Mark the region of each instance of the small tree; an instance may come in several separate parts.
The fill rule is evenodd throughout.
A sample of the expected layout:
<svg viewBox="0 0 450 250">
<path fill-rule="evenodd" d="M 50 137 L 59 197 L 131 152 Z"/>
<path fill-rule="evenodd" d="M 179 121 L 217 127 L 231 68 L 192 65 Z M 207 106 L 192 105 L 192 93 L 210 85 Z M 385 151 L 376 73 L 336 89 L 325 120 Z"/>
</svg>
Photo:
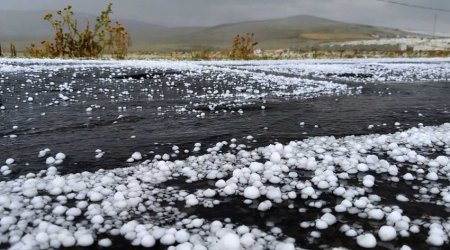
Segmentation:
<svg viewBox="0 0 450 250">
<path fill-rule="evenodd" d="M 255 49 L 255 46 L 259 43 L 255 41 L 254 40 L 254 34 L 252 33 L 248 33 L 244 36 L 240 36 L 239 34 L 234 37 L 232 43 L 232 47 L 229 54 L 230 58 L 237 59 L 248 59 L 252 57 Z"/>
<path fill-rule="evenodd" d="M 1 42 L 0 44 L 0 57 L 2 57 L 3 56 L 2 51 Z"/>
<path fill-rule="evenodd" d="M 109 52 L 115 56 L 117 58 L 123 59 L 127 54 L 128 52 L 128 47 L 131 46 L 131 40 L 129 35 L 126 29 L 121 23 L 117 22 L 115 26 L 111 27 L 110 33 L 110 37 L 111 41 L 109 45 Z"/>
<path fill-rule="evenodd" d="M 89 20 L 86 21 L 86 25 L 82 30 L 78 26 L 78 22 L 74 17 L 74 13 L 70 5 L 62 10 L 57 11 L 56 16 L 50 13 L 43 18 L 50 23 L 55 32 L 54 37 L 52 42 L 48 41 L 43 41 L 40 48 L 33 44 L 26 48 L 26 53 L 33 57 L 98 57 L 106 53 L 110 53 L 117 58 L 124 58 L 127 54 L 130 43 L 130 37 L 124 26 L 117 21 L 113 27 L 111 24 L 110 15 L 112 12 L 112 6 L 111 2 L 103 12 L 96 18 L 96 22 L 92 30 Z"/>
</svg>

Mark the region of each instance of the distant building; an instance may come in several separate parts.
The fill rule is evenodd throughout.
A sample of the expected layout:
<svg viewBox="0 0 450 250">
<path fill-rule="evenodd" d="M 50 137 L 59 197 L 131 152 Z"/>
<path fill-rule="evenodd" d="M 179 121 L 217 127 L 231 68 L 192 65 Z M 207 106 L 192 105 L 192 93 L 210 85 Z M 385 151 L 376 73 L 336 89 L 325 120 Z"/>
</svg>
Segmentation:
<svg viewBox="0 0 450 250">
<path fill-rule="evenodd" d="M 406 44 L 399 44 L 399 50 L 402 51 L 407 51 L 408 47 Z"/>
<path fill-rule="evenodd" d="M 254 55 L 257 56 L 262 56 L 263 55 L 263 51 L 260 49 L 255 49 L 254 51 Z"/>
</svg>

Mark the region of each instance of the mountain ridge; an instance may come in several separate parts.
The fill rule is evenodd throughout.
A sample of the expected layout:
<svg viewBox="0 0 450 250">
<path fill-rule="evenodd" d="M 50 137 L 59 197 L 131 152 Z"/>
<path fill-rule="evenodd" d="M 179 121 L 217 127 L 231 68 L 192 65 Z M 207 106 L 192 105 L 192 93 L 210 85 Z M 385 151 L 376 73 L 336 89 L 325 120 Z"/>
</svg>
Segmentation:
<svg viewBox="0 0 450 250">
<path fill-rule="evenodd" d="M 120 20 L 127 28 L 131 34 L 133 43 L 131 50 L 134 51 L 187 50 L 210 49 L 223 49 L 229 46 L 233 37 L 237 34 L 254 33 L 256 39 L 259 43 L 258 47 L 266 49 L 310 47 L 328 41 L 346 41 L 382 38 L 417 35 L 410 32 L 402 31 L 398 29 L 342 22 L 310 15 L 297 15 L 291 17 L 228 23 L 204 27 L 189 26 L 183 27 L 170 27 L 129 19 Z M 51 36 L 52 30 L 48 23 L 43 20 L 43 16 L 50 11 L 0 11 L 0 43 L 18 43 L 18 49 L 24 48 L 26 44 L 36 43 Z M 87 18 L 95 21 L 95 15 L 79 13 L 74 15 L 81 23 Z M 119 19 L 113 18 L 114 21 Z"/>
</svg>

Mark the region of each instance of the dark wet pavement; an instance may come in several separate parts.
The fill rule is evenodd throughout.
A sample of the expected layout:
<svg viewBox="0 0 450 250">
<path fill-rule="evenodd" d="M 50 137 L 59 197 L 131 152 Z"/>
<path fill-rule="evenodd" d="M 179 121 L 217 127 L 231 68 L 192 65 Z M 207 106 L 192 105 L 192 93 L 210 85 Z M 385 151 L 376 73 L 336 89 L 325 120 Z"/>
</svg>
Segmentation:
<svg viewBox="0 0 450 250">
<path fill-rule="evenodd" d="M 438 125 L 450 121 L 450 84 L 444 82 L 422 83 L 380 83 L 363 85 L 362 93 L 358 95 L 324 96 L 311 99 L 289 98 L 266 98 L 264 105 L 261 100 L 256 100 L 251 104 L 244 104 L 236 108 L 225 107 L 228 113 L 197 109 L 205 113 L 204 117 L 197 117 L 197 113 L 178 112 L 177 107 L 191 107 L 187 99 L 175 97 L 177 90 L 157 88 L 165 95 L 164 99 L 149 99 L 146 93 L 138 90 L 149 86 L 148 81 L 112 82 L 108 84 L 103 81 L 100 86 L 92 87 L 93 75 L 105 74 L 105 70 L 98 72 L 94 69 L 84 73 L 79 85 L 74 84 L 74 90 L 66 96 L 75 95 L 75 101 L 69 102 L 60 101 L 58 105 L 48 105 L 57 95 L 57 84 L 70 81 L 71 71 L 66 75 L 53 75 L 54 87 L 42 83 L 39 96 L 31 103 L 16 100 L 27 92 L 36 91 L 36 87 L 17 88 L 30 76 L 3 74 L 2 79 L 9 78 L 1 85 L 4 92 L 6 88 L 14 89 L 13 93 L 4 93 L 1 98 L 3 103 L 10 108 L 0 111 L 0 153 L 2 160 L 11 157 L 15 159 L 17 164 L 9 178 L 46 168 L 45 159 L 36 157 L 41 149 L 50 148 L 53 155 L 61 151 L 69 157 L 58 168 L 64 173 L 86 171 L 94 171 L 101 168 L 107 169 L 127 166 L 126 161 L 134 151 L 142 152 L 146 159 L 152 159 L 154 155 L 171 152 L 172 145 L 178 145 L 182 150 L 187 149 L 192 150 L 195 143 L 200 142 L 204 149 L 220 141 L 236 138 L 239 142 L 256 147 L 276 141 L 285 142 L 315 136 L 327 135 L 342 136 L 375 133 L 388 133 L 416 126 L 420 123 L 424 125 Z M 112 100 L 97 89 L 106 88 L 118 92 L 128 89 L 125 84 L 132 85 L 129 96 Z M 101 149 L 105 154 L 100 160 L 95 159 L 95 149 Z M 99 105 L 91 112 L 86 112 L 86 108 L 92 104 Z M 246 140 L 247 135 L 252 135 L 257 142 Z M 265 106 L 265 110 L 260 109 L 261 104 Z M 238 110 L 242 109 L 243 113 L 233 112 Z M 119 111 L 118 107 L 128 107 Z M 18 136 L 10 139 L 11 134 Z M 372 130 L 367 127 L 374 124 Z M 394 126 L 397 121 L 401 126 Z M 12 126 L 19 126 L 15 131 Z M 88 89 L 88 94 L 83 93 Z"/>
<path fill-rule="evenodd" d="M 46 169 L 45 158 L 38 158 L 39 150 L 51 148 L 51 156 L 61 151 L 67 155 L 67 159 L 56 167 L 63 173 L 68 173 L 125 167 L 127 159 L 136 151 L 142 152 L 145 159 L 152 159 L 157 154 L 171 153 L 173 144 L 179 146 L 181 151 L 194 148 L 194 143 L 201 142 L 203 150 L 219 142 L 236 138 L 238 142 L 253 147 L 264 146 L 270 143 L 303 139 L 312 136 L 332 135 L 337 137 L 378 133 L 389 133 L 414 127 L 421 123 L 426 126 L 450 122 L 450 83 L 443 82 L 391 83 L 347 83 L 353 87 L 363 86 L 362 92 L 357 95 L 324 96 L 311 99 L 271 97 L 265 98 L 265 103 L 258 99 L 234 107 L 228 106 L 213 111 L 193 105 L 190 101 L 176 94 L 187 91 L 182 87 L 186 81 L 190 81 L 201 91 L 203 78 L 196 76 L 178 79 L 165 76 L 158 77 L 161 81 L 149 99 L 148 91 L 140 91 L 154 83 L 152 78 L 142 80 L 132 79 L 125 83 L 119 79 L 97 82 L 96 78 L 105 78 L 112 73 L 105 69 L 87 69 L 74 78 L 71 70 L 55 73 L 52 77 L 53 85 L 43 82 L 37 85 L 20 87 L 28 78 L 38 82 L 41 76 L 47 76 L 48 72 L 29 74 L 18 74 L 0 73 L 2 95 L 0 101 L 8 108 L 0 111 L 0 161 L 13 157 L 16 162 L 10 175 L 0 178 L 6 180 L 28 173 Z M 284 233 L 295 238 L 299 244 L 309 248 L 337 246 L 357 247 L 356 242 L 344 237 L 322 237 L 313 243 L 306 238 L 308 230 L 302 230 L 297 223 L 292 223 L 291 218 L 301 221 L 317 217 L 321 210 L 310 208 L 302 220 L 296 211 L 287 209 L 285 205 L 276 206 L 266 214 L 241 205 L 243 201 L 230 199 L 213 209 L 199 208 L 194 211 L 207 219 L 231 218 L 233 222 L 259 226 L 263 229 L 269 229 L 265 223 L 269 221 L 282 228 Z M 59 92 L 57 85 L 77 80 L 72 90 L 63 93 L 74 98 L 70 101 L 57 101 Z M 344 222 L 357 223 L 358 217 L 345 214 L 339 220 L 340 224 L 322 232 L 323 235 L 340 235 L 338 228 Z M 426 242 L 423 234 L 420 239 L 414 238 L 404 239 L 403 243 L 414 247 L 415 241 Z M 379 248 L 401 247 L 396 243 L 380 243 Z M 32 102 L 26 102 L 27 93 L 39 92 Z M 100 149 L 106 154 L 100 159 L 95 159 L 95 149 Z M 114 241 L 121 248 L 128 243 L 117 237 Z M 297 207 L 307 206 L 299 197 L 295 202 Z M 360 227 L 371 228 L 370 222 L 363 221 Z M 449 211 L 445 210 L 435 212 L 441 216 L 448 215 Z M 85 112 L 90 105 L 99 105 L 91 112 Z M 389 190 L 379 190 L 380 194 L 385 194 L 388 200 L 388 196 Z M 116 96 L 126 90 L 130 92 L 120 97 Z M 191 111 L 179 112 L 181 106 Z M 181 153 L 175 158 L 183 158 L 187 154 Z M 337 197 L 319 197 L 325 200 Z M 114 91 L 116 99 L 109 97 Z M 255 141 L 247 139 L 250 134 Z M 202 112 L 206 114 L 202 117 L 197 116 Z M 205 81 L 205 86 L 212 84 Z M 263 111 L 261 105 L 267 107 Z M 196 108 L 199 112 L 192 112 Z"/>
</svg>

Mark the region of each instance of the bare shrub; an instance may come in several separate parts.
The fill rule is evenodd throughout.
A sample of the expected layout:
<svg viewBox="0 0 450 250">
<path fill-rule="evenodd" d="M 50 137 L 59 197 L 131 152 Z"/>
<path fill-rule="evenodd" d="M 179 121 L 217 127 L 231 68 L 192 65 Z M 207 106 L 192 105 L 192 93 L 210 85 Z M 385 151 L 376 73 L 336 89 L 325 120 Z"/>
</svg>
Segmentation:
<svg viewBox="0 0 450 250">
<path fill-rule="evenodd" d="M 254 40 L 254 34 L 252 33 L 247 33 L 245 36 L 237 35 L 233 38 L 232 45 L 232 47 L 229 53 L 229 57 L 233 59 L 249 59 L 254 56 L 253 55 L 255 48 L 255 46 L 259 43 Z"/>
<path fill-rule="evenodd" d="M 99 57 L 107 52 L 117 58 L 123 58 L 127 55 L 129 47 L 131 43 L 129 35 L 126 29 L 121 23 L 117 22 L 112 26 L 110 16 L 112 12 L 112 6 L 111 2 L 103 12 L 96 19 L 95 25 L 92 29 L 88 19 L 84 28 L 80 29 L 77 21 L 74 17 L 74 13 L 70 5 L 63 9 L 56 12 L 56 16 L 49 12 L 43 19 L 48 21 L 54 30 L 54 34 L 53 41 L 42 41 L 40 47 L 33 44 L 26 48 L 26 55 L 33 57 Z"/>
</svg>

